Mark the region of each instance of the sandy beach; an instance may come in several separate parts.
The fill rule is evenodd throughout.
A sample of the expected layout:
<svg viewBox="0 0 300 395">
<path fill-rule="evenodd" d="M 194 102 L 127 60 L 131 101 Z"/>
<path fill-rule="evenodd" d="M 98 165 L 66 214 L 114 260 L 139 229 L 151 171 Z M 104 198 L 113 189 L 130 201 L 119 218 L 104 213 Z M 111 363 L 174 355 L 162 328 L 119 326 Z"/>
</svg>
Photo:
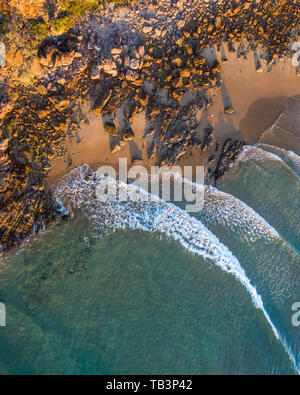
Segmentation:
<svg viewBox="0 0 300 395">
<path fill-rule="evenodd" d="M 299 0 L 4 0 L 0 2 L 0 375 L 98 375 L 103 391 L 179 390 L 200 389 L 202 375 L 300 375 L 300 27 Z M 149 375 L 157 376 L 160 380 L 146 380 Z"/>
<path fill-rule="evenodd" d="M 3 33 L 5 64 L 0 71 L 0 124 L 0 184 L 1 194 L 0 227 L 1 249 L 11 248 L 33 232 L 53 222 L 56 217 L 56 205 L 52 185 L 73 168 L 84 163 L 96 168 L 102 165 L 113 165 L 116 169 L 119 158 L 127 158 L 129 167 L 134 164 L 143 165 L 148 169 L 153 165 L 163 167 L 204 165 L 207 182 L 215 186 L 239 156 L 244 146 L 258 142 L 277 145 L 299 152 L 298 104 L 293 105 L 290 99 L 300 97 L 298 54 L 299 32 L 299 17 L 297 0 L 221 1 L 159 0 L 113 4 L 105 8 L 102 3 L 83 0 L 87 8 L 75 10 L 71 0 L 68 18 L 62 17 L 60 2 L 50 7 L 42 0 L 37 8 L 18 7 L 17 2 L 8 2 L 0 13 L 0 29 Z"/>
<path fill-rule="evenodd" d="M 256 53 L 252 52 L 247 54 L 247 58 L 238 58 L 237 53 L 225 52 L 223 47 L 219 52 L 214 48 L 206 51 L 206 58 L 212 62 L 217 59 L 221 64 L 222 85 L 220 90 L 211 89 L 210 93 L 213 103 L 208 109 L 203 108 L 198 115 L 199 125 L 198 129 L 200 137 L 208 124 L 214 128 L 214 140 L 221 149 L 227 138 L 235 138 L 243 140 L 248 144 L 254 144 L 258 142 L 263 134 L 271 127 L 288 106 L 289 98 L 300 98 L 300 80 L 295 68 L 289 60 L 279 60 L 269 68 L 266 63 L 262 62 L 260 70 L 256 70 Z M 120 147 L 115 148 L 118 138 L 110 136 L 105 133 L 102 118 L 90 112 L 86 103 L 84 107 L 89 123 L 83 122 L 77 137 L 67 140 L 65 144 L 66 153 L 63 157 L 53 159 L 51 165 L 51 172 L 47 180 L 51 185 L 72 168 L 85 163 L 97 168 L 102 165 L 109 164 L 117 169 L 119 158 L 127 158 L 129 166 L 135 164 L 144 165 L 148 170 L 157 163 L 155 158 L 149 159 L 147 155 L 147 148 L 151 145 L 153 136 L 144 136 L 146 121 L 144 112 L 135 116 L 131 125 L 134 135 L 133 140 L 120 142 Z M 212 147 L 206 152 L 193 148 L 177 162 L 179 166 L 192 165 L 205 165 L 208 159 L 214 152 L 216 148 Z M 266 137 L 261 141 L 282 145 L 282 137 L 274 137 L 274 130 L 271 139 Z M 182 105 L 186 105 L 193 96 L 192 92 L 182 98 Z M 117 111 L 115 122 L 118 129 L 122 120 Z M 232 107 L 231 113 L 223 112 L 226 107 Z M 227 58 L 224 62 L 224 53 Z"/>
</svg>

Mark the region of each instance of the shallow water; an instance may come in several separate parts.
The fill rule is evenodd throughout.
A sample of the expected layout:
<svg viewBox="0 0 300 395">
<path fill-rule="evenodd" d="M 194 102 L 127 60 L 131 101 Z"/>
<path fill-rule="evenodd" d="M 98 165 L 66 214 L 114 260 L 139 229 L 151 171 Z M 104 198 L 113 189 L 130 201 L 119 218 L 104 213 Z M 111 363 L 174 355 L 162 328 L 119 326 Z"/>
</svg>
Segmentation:
<svg viewBox="0 0 300 395">
<path fill-rule="evenodd" d="M 244 156 L 229 172 L 217 189 L 200 186 L 205 192 L 205 206 L 202 212 L 191 215 L 181 208 L 159 200 L 149 203 L 122 203 L 100 204 L 95 198 L 95 177 L 89 177 L 85 169 L 73 172 L 58 185 L 57 195 L 65 205 L 73 207 L 74 219 L 48 231 L 9 259 L 0 276 L 0 300 L 7 305 L 7 326 L 0 329 L 0 373 L 20 373 L 181 374 L 256 374 L 295 374 L 299 372 L 300 346 L 300 331 L 292 325 L 292 304 L 300 301 L 299 213 L 297 161 L 293 161 L 296 171 L 284 159 L 280 160 L 260 148 L 246 149 Z M 131 192 L 132 187 L 122 186 Z"/>
</svg>

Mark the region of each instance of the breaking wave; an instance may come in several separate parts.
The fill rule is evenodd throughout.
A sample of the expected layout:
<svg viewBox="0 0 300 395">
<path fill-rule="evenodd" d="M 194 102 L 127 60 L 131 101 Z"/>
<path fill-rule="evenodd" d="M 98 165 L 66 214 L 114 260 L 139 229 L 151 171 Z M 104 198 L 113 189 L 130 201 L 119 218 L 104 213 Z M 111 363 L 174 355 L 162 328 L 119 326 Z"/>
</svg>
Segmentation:
<svg viewBox="0 0 300 395">
<path fill-rule="evenodd" d="M 298 174 L 300 170 L 298 166 L 299 157 L 295 154 L 287 151 L 275 148 L 271 150 L 277 153 L 264 151 L 263 149 L 253 146 L 246 146 L 243 150 L 237 161 L 233 164 L 228 172 L 219 182 L 218 188 L 227 193 L 244 202 L 263 218 L 279 233 L 281 237 L 289 243 L 299 252 L 300 244 L 299 223 L 298 219 L 300 208 L 300 202 L 297 198 L 300 193 L 300 180 Z"/>
<path fill-rule="evenodd" d="M 202 257 L 209 262 L 235 277 L 248 291 L 255 307 L 261 310 L 270 325 L 275 336 L 280 340 L 289 356 L 298 375 L 300 371 L 295 358 L 289 346 L 274 325 L 255 286 L 251 282 L 237 258 L 225 245 L 221 243 L 217 236 L 206 227 L 201 220 L 191 215 L 181 208 L 172 203 L 168 203 L 158 197 L 138 188 L 134 185 L 129 185 L 92 171 L 87 165 L 82 165 L 72 171 L 60 180 L 56 187 L 55 195 L 60 204 L 61 211 L 65 207 L 69 212 L 78 209 L 89 219 L 100 234 L 104 234 L 124 229 L 137 230 L 148 232 L 156 232 L 179 243 L 183 247 L 191 253 Z M 242 226 L 247 228 L 249 232 L 244 232 L 251 241 L 264 237 L 279 238 L 279 234 L 251 209 L 234 198 L 230 199 L 228 195 L 202 185 L 206 194 L 210 194 L 213 199 L 206 200 L 212 202 L 211 210 L 207 209 L 206 218 L 210 217 L 209 212 L 217 207 L 222 207 L 223 216 L 214 215 L 213 218 L 223 218 L 219 221 L 231 220 L 235 217 L 239 218 L 232 225 L 238 227 Z M 116 189 L 119 196 L 128 196 L 127 201 L 114 200 L 100 201 L 97 197 L 97 188 L 103 184 L 108 185 Z M 224 200 L 225 204 L 213 204 L 214 196 Z M 137 191 L 143 199 L 136 201 Z M 232 215 L 233 211 L 240 215 Z"/>
<path fill-rule="evenodd" d="M 287 164 L 286 165 L 290 167 L 297 175 L 300 179 L 300 157 L 292 151 L 288 151 L 284 149 L 270 145 L 260 143 L 255 146 L 263 150 L 274 154 Z"/>
</svg>

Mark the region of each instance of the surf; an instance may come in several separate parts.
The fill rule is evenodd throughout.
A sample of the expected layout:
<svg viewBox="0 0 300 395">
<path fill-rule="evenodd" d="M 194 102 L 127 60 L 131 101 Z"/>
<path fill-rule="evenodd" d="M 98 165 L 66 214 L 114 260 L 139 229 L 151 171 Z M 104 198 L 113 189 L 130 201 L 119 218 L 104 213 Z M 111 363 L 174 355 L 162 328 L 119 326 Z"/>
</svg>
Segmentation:
<svg viewBox="0 0 300 395">
<path fill-rule="evenodd" d="M 292 168 L 276 154 L 262 150 L 261 148 L 246 146 L 236 162 L 231 167 L 218 184 L 218 189 L 233 196 L 246 204 L 250 207 L 263 218 L 279 233 L 282 238 L 288 242 L 298 251 L 300 247 L 299 241 L 300 237 L 298 221 L 298 217 L 300 209 L 300 203 L 297 197 L 300 193 L 300 179 Z"/>
<path fill-rule="evenodd" d="M 298 178 L 300 178 L 300 158 L 297 154 L 292 151 L 288 151 L 282 148 L 267 144 L 261 143 L 257 143 L 256 147 L 263 150 L 263 151 L 271 153 L 275 155 L 279 158 L 297 174 Z"/>
<path fill-rule="evenodd" d="M 168 203 L 156 196 L 151 196 L 145 191 L 139 189 L 138 193 L 143 195 L 143 201 L 137 201 L 130 199 L 137 194 L 137 186 L 123 183 L 92 171 L 87 165 L 83 165 L 78 168 L 74 169 L 57 184 L 55 192 L 56 197 L 69 212 L 79 209 L 93 224 L 100 234 L 108 233 L 123 229 L 138 230 L 152 233 L 156 232 L 168 238 L 176 241 L 184 248 L 192 254 L 200 256 L 212 264 L 217 266 L 227 273 L 232 275 L 247 289 L 256 308 L 261 310 L 277 339 L 281 342 L 289 356 L 296 372 L 300 374 L 296 359 L 290 348 L 273 323 L 255 286 L 251 283 L 239 261 L 227 247 L 200 221 L 172 203 Z M 117 200 L 101 202 L 96 198 L 96 188 L 102 183 L 109 183 L 114 185 L 120 194 L 127 194 L 128 200 L 121 202 Z"/>
</svg>

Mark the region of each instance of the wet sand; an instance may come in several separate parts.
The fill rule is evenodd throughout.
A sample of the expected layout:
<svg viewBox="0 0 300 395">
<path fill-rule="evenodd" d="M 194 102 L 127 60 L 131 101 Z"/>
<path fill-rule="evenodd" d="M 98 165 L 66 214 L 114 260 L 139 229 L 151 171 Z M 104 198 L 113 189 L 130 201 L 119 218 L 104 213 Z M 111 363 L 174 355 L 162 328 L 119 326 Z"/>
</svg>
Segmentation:
<svg viewBox="0 0 300 395">
<path fill-rule="evenodd" d="M 211 50 L 206 50 L 208 60 L 218 59 L 221 64 L 222 87 L 219 91 L 214 90 L 210 92 L 213 103 L 207 110 L 203 109 L 199 112 L 200 130 L 209 125 L 213 126 L 215 140 L 219 145 L 219 151 L 228 137 L 245 140 L 247 144 L 253 144 L 259 141 L 263 133 L 271 127 L 288 105 L 289 97 L 300 97 L 300 80 L 295 68 L 289 60 L 279 61 L 268 72 L 266 63 L 262 62 L 259 73 L 255 68 L 256 56 L 253 52 L 247 53 L 247 59 L 242 58 L 238 59 L 236 53 L 226 52 L 225 55 L 228 60 L 224 63 L 224 51 Z M 134 132 L 134 140 L 123 142 L 121 148 L 115 152 L 114 147 L 114 138 L 105 134 L 102 119 L 89 111 L 86 106 L 86 114 L 89 120 L 89 124 L 83 123 L 79 133 L 80 143 L 76 142 L 76 138 L 67 141 L 65 145 L 67 154 L 60 158 L 54 158 L 51 163 L 52 167 L 48 182 L 52 184 L 71 169 L 86 162 L 95 169 L 102 165 L 111 165 L 117 169 L 119 158 L 127 158 L 129 166 L 136 164 L 143 165 L 149 170 L 155 163 L 155 159 L 147 159 L 147 147 L 151 144 L 153 136 L 144 137 L 145 123 L 145 113 L 140 113 L 135 117 L 131 126 Z M 179 160 L 178 165 L 204 165 L 209 157 L 215 150 L 213 146 L 208 152 L 204 153 L 198 149 L 190 150 L 187 155 Z M 233 113 L 228 114 L 224 113 L 224 107 L 233 107 Z M 116 120 L 116 127 L 122 121 L 117 113 Z M 278 144 L 273 129 L 273 142 Z M 292 140 L 290 145 L 296 144 Z"/>
<path fill-rule="evenodd" d="M 296 100 L 290 98 L 288 102 L 288 107 L 278 118 L 271 127 L 264 131 L 264 132 L 260 138 L 259 142 L 263 144 L 273 145 L 281 147 L 289 151 L 292 151 L 299 155 L 300 155 L 300 97 Z"/>
<path fill-rule="evenodd" d="M 228 61 L 222 64 L 222 69 L 221 73 L 223 80 L 224 89 L 215 97 L 211 112 L 215 114 L 219 122 L 214 124 L 216 135 L 224 133 L 224 129 L 230 133 L 230 129 L 242 134 L 247 144 L 255 144 L 264 130 L 272 124 L 286 107 L 288 98 L 293 97 L 300 96 L 300 79 L 297 75 L 296 70 L 290 61 L 278 61 L 271 71 L 267 73 L 267 66 L 264 62 L 261 64 L 263 71 L 257 72 L 255 66 L 255 56 L 252 52 L 247 55 L 248 59 L 237 59 L 236 54 L 226 54 Z M 235 112 L 230 115 L 223 114 L 223 107 L 228 105 L 232 104 Z"/>
</svg>

